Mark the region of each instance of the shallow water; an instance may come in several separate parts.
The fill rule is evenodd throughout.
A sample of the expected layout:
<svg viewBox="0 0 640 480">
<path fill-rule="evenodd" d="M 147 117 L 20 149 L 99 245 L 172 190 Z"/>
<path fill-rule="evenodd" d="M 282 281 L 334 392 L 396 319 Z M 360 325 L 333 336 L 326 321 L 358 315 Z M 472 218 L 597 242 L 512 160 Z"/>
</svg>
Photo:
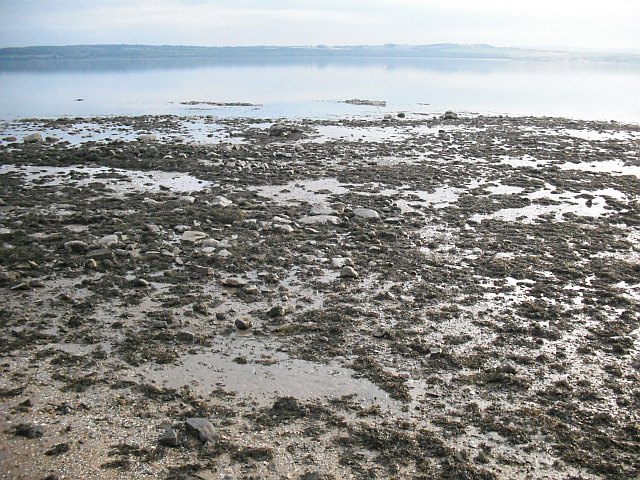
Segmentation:
<svg viewBox="0 0 640 480">
<path fill-rule="evenodd" d="M 141 63 L 106 62 L 67 66 L 56 63 L 37 69 L 21 69 L 4 66 L 0 71 L 0 119 L 36 117 L 157 114 L 210 115 L 221 117 L 300 117 L 315 118 L 369 115 L 373 113 L 430 113 L 453 109 L 457 111 L 518 115 L 544 115 L 591 119 L 640 121 L 640 98 L 636 93 L 640 78 L 640 66 L 630 64 L 441 59 L 357 59 L 318 63 L 309 58 L 286 64 L 271 65 L 258 62 L 238 65 L 166 62 L 153 66 Z M 252 106 L 183 105 L 188 101 L 209 102 L 249 102 Z M 341 103 L 352 98 L 386 101 L 386 107 Z"/>
</svg>

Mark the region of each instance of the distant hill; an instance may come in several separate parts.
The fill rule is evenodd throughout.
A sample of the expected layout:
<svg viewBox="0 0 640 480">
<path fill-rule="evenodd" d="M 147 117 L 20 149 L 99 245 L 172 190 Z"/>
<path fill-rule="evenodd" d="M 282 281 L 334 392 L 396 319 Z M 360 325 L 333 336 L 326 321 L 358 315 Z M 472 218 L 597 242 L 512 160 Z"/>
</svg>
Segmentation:
<svg viewBox="0 0 640 480">
<path fill-rule="evenodd" d="M 261 46 L 249 47 L 160 46 L 138 45 L 87 45 L 65 46 L 41 46 L 0 49 L 0 62 L 13 62 L 61 60 L 106 60 L 110 59 L 127 60 L 200 59 L 245 59 L 255 58 L 279 60 L 301 58 L 320 58 L 324 59 L 357 57 L 380 58 L 440 58 L 554 61 L 600 61 L 634 63 L 640 63 L 640 55 L 617 53 L 567 52 L 495 47 L 483 44 L 471 45 L 449 44 L 415 45 L 402 45 L 389 44 L 380 46 L 328 46 L 280 47 Z"/>
<path fill-rule="evenodd" d="M 210 47 L 167 45 L 158 46 L 144 45 L 83 45 L 0 48 L 0 70 L 59 70 L 88 69 L 95 70 L 119 68 L 123 69 L 142 68 L 154 68 L 170 65 L 181 69 L 205 64 L 261 64 L 265 65 L 284 64 L 313 63 L 317 65 L 348 62 L 374 63 L 384 59 L 392 59 L 396 62 L 440 62 L 446 59 L 462 61 L 470 59 L 503 60 L 525 60 L 545 62 L 556 61 L 587 62 L 614 62 L 640 65 L 640 55 L 617 53 L 566 52 L 560 51 L 494 47 L 490 45 L 462 45 L 450 43 L 424 45 L 336 46 L 278 47 L 261 46 L 251 47 Z"/>
</svg>

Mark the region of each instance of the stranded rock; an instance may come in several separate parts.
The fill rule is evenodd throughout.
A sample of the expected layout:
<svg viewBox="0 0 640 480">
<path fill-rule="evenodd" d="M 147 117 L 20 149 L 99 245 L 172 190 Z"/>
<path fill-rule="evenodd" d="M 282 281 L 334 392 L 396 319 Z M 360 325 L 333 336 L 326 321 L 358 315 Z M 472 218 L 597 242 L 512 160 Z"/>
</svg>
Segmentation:
<svg viewBox="0 0 640 480">
<path fill-rule="evenodd" d="M 137 137 L 137 140 L 141 142 L 153 142 L 157 141 L 157 137 L 155 135 L 151 134 L 142 134 Z"/>
<path fill-rule="evenodd" d="M 41 134 L 39 133 L 34 133 L 29 135 L 28 135 L 23 138 L 24 143 L 41 143 L 43 142 L 43 138 Z"/>
<path fill-rule="evenodd" d="M 376 220 L 380 218 L 380 215 L 375 210 L 362 208 L 358 208 L 354 210 L 354 215 L 359 218 L 367 220 Z"/>
<path fill-rule="evenodd" d="M 324 224 L 326 225 L 329 224 L 337 225 L 341 223 L 341 218 L 331 215 L 312 215 L 310 216 L 306 216 L 300 219 L 300 222 L 307 225 Z"/>
<path fill-rule="evenodd" d="M 213 426 L 209 420 L 205 418 L 188 418 L 185 423 L 187 431 L 192 434 L 196 436 L 200 441 L 204 443 L 209 442 L 217 442 L 218 437 Z"/>
</svg>

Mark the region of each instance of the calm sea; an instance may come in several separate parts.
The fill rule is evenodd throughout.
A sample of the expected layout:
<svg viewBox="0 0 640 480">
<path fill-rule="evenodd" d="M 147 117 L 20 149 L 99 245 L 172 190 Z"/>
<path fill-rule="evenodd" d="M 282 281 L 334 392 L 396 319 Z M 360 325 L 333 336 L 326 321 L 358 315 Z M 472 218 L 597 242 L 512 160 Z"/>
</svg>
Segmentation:
<svg viewBox="0 0 640 480">
<path fill-rule="evenodd" d="M 322 62 L 300 59 L 280 63 L 255 61 L 217 63 L 189 60 L 144 61 L 51 62 L 28 66 L 0 66 L 0 119 L 5 120 L 30 117 L 160 114 L 233 116 L 268 118 L 279 117 L 324 117 L 406 112 L 438 113 L 450 109 L 462 112 L 491 114 L 563 116 L 573 118 L 640 122 L 640 65 L 633 64 L 445 59 L 371 59 L 364 58 Z M 190 101 L 215 102 L 249 102 L 257 106 L 216 107 L 204 105 L 187 106 L 180 103 Z M 364 99 L 388 102 L 386 107 L 356 106 L 339 102 L 348 99 Z"/>
</svg>

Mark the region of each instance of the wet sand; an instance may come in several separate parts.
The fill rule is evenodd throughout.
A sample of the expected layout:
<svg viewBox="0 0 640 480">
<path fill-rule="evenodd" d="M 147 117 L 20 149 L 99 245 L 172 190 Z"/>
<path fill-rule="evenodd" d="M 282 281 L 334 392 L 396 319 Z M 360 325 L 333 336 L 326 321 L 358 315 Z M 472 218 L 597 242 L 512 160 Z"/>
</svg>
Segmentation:
<svg viewBox="0 0 640 480">
<path fill-rule="evenodd" d="M 0 127 L 0 344 L 2 375 L 0 379 L 0 464 L 5 478 L 318 479 L 366 478 L 535 479 L 627 479 L 640 475 L 640 126 L 553 118 L 468 116 L 453 118 L 408 114 L 404 117 L 290 121 L 159 116 L 19 121 Z M 207 418 L 216 434 L 205 443 L 185 425 L 189 418 Z M 158 442 L 169 427 L 179 438 Z M 22 138 L 36 131 L 42 136 L 27 144 Z"/>
</svg>

